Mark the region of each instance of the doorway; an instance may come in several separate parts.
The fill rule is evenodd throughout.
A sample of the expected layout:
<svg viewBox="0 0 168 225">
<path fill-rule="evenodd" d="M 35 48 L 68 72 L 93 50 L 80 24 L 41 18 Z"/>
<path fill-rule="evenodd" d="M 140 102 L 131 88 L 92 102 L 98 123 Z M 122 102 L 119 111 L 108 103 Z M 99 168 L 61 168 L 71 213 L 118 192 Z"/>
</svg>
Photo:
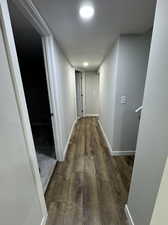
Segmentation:
<svg viewBox="0 0 168 225">
<path fill-rule="evenodd" d="M 77 110 L 77 117 L 79 118 L 83 117 L 84 111 L 83 106 L 84 106 L 83 102 L 84 98 L 82 97 L 84 97 L 83 92 L 83 83 L 82 78 L 83 80 L 83 75 L 81 71 L 75 71 L 76 88 L 76 94 Z"/>
<path fill-rule="evenodd" d="M 77 71 L 75 72 L 76 82 L 76 94 L 77 110 L 77 114 L 78 118 L 91 116 L 92 117 L 98 117 L 99 115 L 99 75 L 97 71 L 87 71 L 85 72 Z"/>
<path fill-rule="evenodd" d="M 43 52 L 42 41 L 40 35 L 29 22 L 20 12 L 15 6 L 12 2 L 9 2 L 9 7 L 16 48 L 18 57 L 24 91 L 27 106 L 31 128 L 35 147 L 41 180 L 44 192 L 46 191 L 48 184 L 56 164 L 56 159 L 54 139 L 51 117 L 52 115 L 50 108 L 49 96 L 47 84 L 46 75 Z"/>
</svg>

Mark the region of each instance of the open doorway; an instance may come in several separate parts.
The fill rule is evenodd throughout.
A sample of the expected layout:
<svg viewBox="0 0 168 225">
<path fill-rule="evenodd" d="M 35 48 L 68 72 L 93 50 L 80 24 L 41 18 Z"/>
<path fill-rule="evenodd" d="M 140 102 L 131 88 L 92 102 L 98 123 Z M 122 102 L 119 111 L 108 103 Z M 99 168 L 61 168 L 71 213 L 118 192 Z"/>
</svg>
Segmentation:
<svg viewBox="0 0 168 225">
<path fill-rule="evenodd" d="M 16 47 L 18 57 L 22 80 L 26 101 L 33 138 L 38 162 L 39 170 L 44 191 L 46 191 L 49 181 L 55 167 L 56 161 L 55 147 L 53 133 L 52 123 L 51 119 L 52 115 L 50 109 L 49 95 L 48 92 L 46 76 L 44 60 L 42 43 L 40 35 L 29 22 L 11 2 L 9 2 L 9 7 L 12 25 Z"/>
</svg>

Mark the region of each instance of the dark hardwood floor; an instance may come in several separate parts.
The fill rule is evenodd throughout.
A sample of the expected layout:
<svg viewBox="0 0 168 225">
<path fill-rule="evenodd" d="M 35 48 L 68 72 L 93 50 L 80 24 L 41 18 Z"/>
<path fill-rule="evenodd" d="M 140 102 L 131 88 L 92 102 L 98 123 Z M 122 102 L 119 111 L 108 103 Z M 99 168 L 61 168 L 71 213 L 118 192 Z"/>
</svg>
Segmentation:
<svg viewBox="0 0 168 225">
<path fill-rule="evenodd" d="M 65 161 L 57 164 L 56 168 L 46 194 L 46 201 L 49 215 L 47 225 L 127 225 L 126 217 L 124 211 L 124 207 L 128 197 L 128 193 L 132 172 L 134 158 L 132 156 L 118 157 L 112 157 L 109 152 L 96 118 L 88 118 L 79 119 L 74 130 L 67 153 Z"/>
</svg>

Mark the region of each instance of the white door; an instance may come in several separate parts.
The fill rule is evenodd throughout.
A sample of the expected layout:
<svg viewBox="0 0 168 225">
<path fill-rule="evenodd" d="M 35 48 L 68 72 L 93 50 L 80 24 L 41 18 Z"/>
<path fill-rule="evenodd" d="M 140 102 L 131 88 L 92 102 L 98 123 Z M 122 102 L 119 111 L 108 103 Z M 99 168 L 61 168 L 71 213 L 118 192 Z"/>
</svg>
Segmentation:
<svg viewBox="0 0 168 225">
<path fill-rule="evenodd" d="M 5 225 L 41 225 L 44 220 L 44 211 L 42 207 L 42 203 L 43 199 L 40 199 L 38 190 L 37 189 L 37 180 L 33 174 L 33 170 L 30 161 L 29 155 L 28 153 L 22 125 L 19 113 L 18 106 L 16 99 L 15 92 L 10 71 L 1 28 L 0 26 L 0 224 Z M 35 163 L 37 163 L 35 157 L 34 159 Z"/>
<path fill-rule="evenodd" d="M 83 116 L 83 92 L 82 88 L 83 90 L 82 85 L 83 85 L 82 82 L 82 73 L 80 72 L 76 72 L 76 94 L 77 102 L 76 100 L 77 104 L 77 115 L 79 118 Z"/>
<path fill-rule="evenodd" d="M 89 116 L 98 116 L 99 110 L 99 77 L 97 73 L 98 72 L 86 72 L 85 75 L 85 114 Z"/>
</svg>

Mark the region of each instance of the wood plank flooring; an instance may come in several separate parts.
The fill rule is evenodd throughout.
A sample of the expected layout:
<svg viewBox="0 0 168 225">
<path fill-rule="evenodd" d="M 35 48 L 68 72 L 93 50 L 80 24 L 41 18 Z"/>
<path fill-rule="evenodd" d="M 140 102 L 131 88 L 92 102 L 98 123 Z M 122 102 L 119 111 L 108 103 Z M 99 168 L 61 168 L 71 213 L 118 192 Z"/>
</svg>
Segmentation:
<svg viewBox="0 0 168 225">
<path fill-rule="evenodd" d="M 65 161 L 58 163 L 55 170 L 46 195 L 46 201 L 49 215 L 47 225 L 127 225 L 126 217 L 124 211 L 124 206 L 128 197 L 128 193 L 132 172 L 134 158 L 132 156 L 120 157 L 111 157 L 96 118 L 87 117 L 79 120 L 74 130 L 67 153 Z"/>
</svg>

